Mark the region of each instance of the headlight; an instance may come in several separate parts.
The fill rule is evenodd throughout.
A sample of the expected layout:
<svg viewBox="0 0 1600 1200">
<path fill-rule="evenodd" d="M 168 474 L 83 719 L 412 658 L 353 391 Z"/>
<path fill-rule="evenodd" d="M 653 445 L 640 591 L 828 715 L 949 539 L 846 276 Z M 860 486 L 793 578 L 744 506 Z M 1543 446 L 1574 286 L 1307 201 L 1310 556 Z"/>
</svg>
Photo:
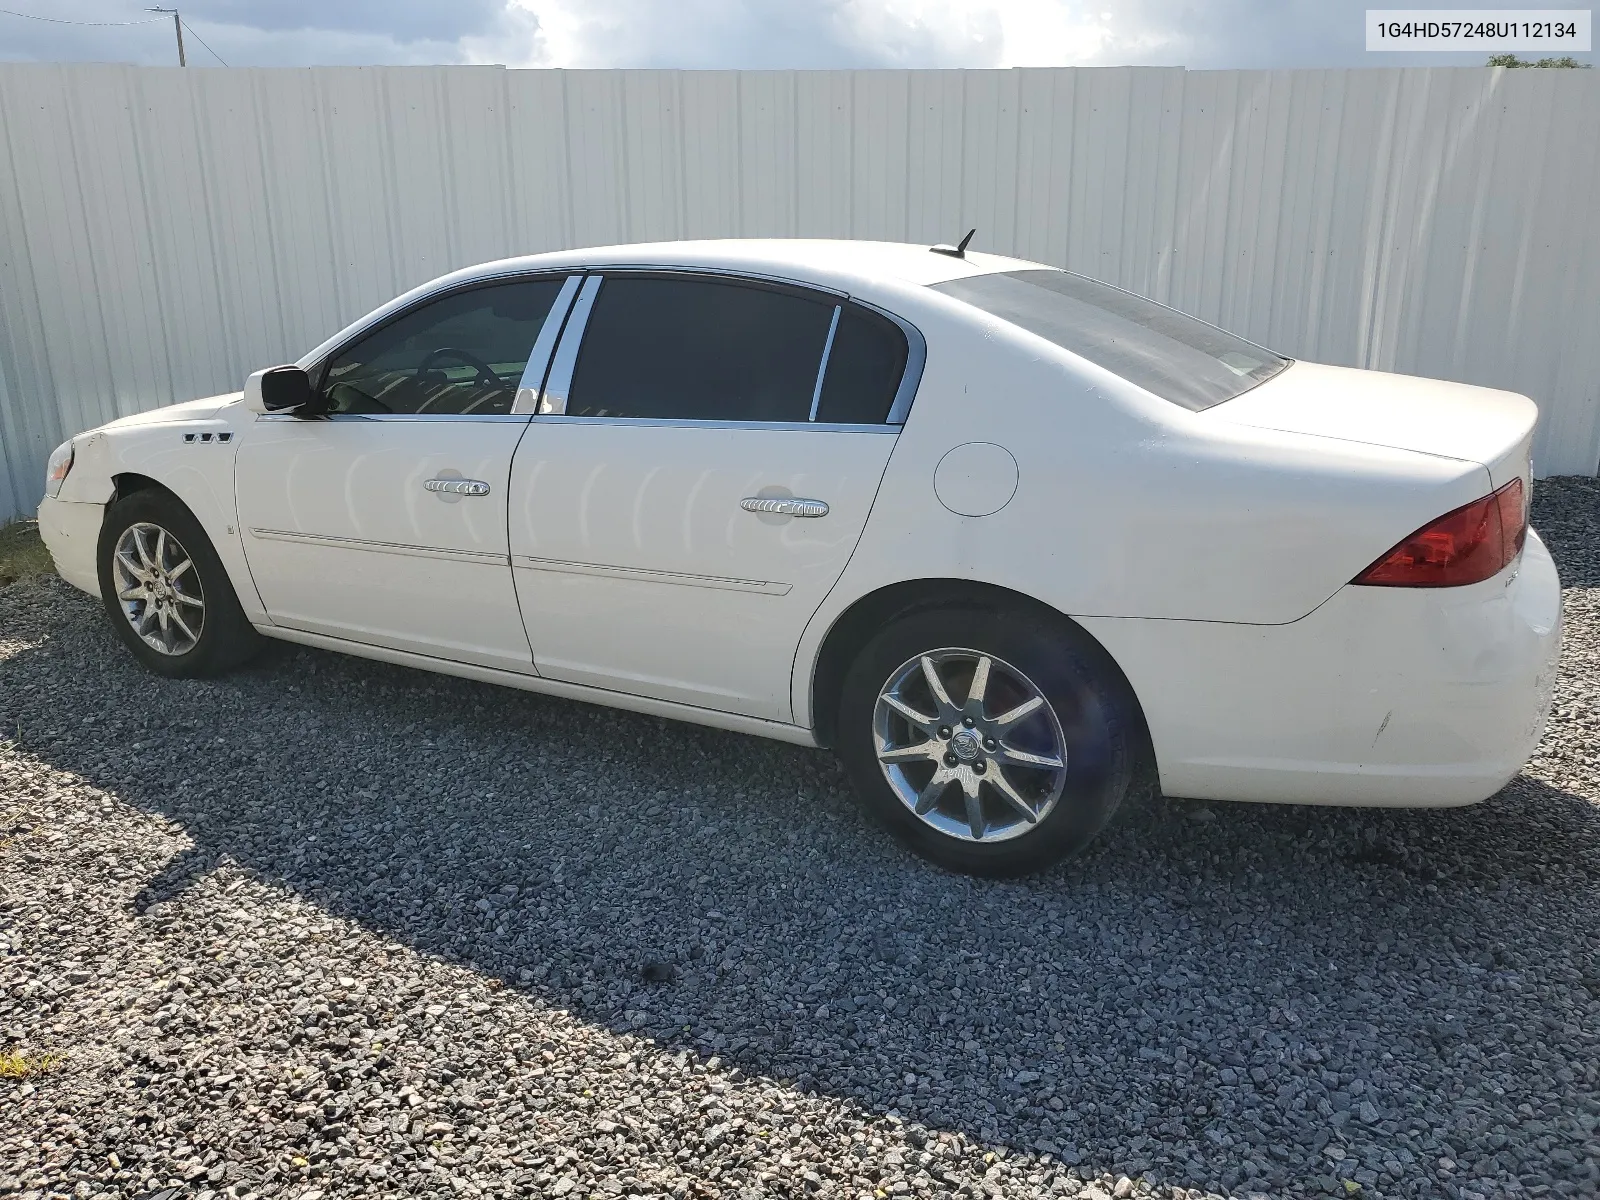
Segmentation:
<svg viewBox="0 0 1600 1200">
<path fill-rule="evenodd" d="M 45 490 L 46 495 L 53 498 L 57 496 L 73 465 L 74 459 L 74 445 L 70 439 L 54 449 L 48 461 Z"/>
</svg>

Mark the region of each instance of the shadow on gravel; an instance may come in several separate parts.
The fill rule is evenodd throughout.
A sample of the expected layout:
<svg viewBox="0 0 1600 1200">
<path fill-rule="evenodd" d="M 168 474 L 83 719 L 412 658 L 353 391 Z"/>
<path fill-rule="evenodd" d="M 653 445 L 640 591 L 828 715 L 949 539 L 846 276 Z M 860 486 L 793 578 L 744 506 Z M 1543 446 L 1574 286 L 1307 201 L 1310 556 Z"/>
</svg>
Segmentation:
<svg viewBox="0 0 1600 1200">
<path fill-rule="evenodd" d="M 1085 856 L 1037 880 L 996 885 L 943 875 L 904 854 L 859 815 L 836 767 L 820 753 L 315 652 L 277 648 L 252 668 L 219 682 L 167 682 L 143 673 L 114 641 L 93 603 L 56 584 L 39 611 L 38 644 L 0 663 L 0 720 L 28 752 L 142 809 L 181 823 L 195 843 L 142 889 L 138 909 L 170 899 L 225 857 L 385 936 L 500 976 L 579 1016 L 928 1123 L 1096 1164 L 1154 1168 L 1174 1144 L 1200 1147 L 1163 1168 L 1168 1177 L 1244 1179 L 1224 1131 L 1241 1119 L 1269 1132 L 1273 1153 L 1246 1173 L 1268 1187 L 1327 1168 L 1317 1155 L 1332 1134 L 1385 1143 L 1404 1130 L 1463 1137 L 1455 1080 L 1495 1056 L 1502 1102 L 1549 1118 L 1552 1064 L 1525 1050 L 1543 1022 L 1578 1019 L 1600 986 L 1592 939 L 1546 903 L 1557 896 L 1600 898 L 1600 807 L 1525 776 L 1480 808 L 1426 813 L 1179 804 L 1145 797 Z M 671 982 L 645 982 L 645 961 L 674 963 Z M 69 710 L 50 702 L 65 679 L 75 680 Z"/>
</svg>

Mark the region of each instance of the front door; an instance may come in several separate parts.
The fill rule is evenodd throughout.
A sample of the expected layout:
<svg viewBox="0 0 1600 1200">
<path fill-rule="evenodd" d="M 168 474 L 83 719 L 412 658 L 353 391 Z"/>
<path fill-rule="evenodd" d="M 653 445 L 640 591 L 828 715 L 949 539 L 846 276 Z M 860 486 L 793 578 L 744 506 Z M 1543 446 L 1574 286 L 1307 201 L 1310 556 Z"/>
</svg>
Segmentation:
<svg viewBox="0 0 1600 1200">
<path fill-rule="evenodd" d="M 532 671 L 532 661 L 508 565 L 507 502 L 511 459 L 529 418 L 516 401 L 534 346 L 565 282 L 559 278 L 494 283 L 432 299 L 332 355 L 317 384 L 329 411 L 325 419 L 264 415 L 242 437 L 235 471 L 239 514 L 251 575 L 272 621 L 283 627 L 480 665 Z"/>
<path fill-rule="evenodd" d="M 804 627 L 842 572 L 863 529 L 899 428 L 887 422 L 907 359 L 906 336 L 896 324 L 845 299 L 716 277 L 608 273 L 588 279 L 552 368 L 550 385 L 512 466 L 512 566 L 538 671 L 546 677 L 785 722 L 792 720 L 790 685 L 794 655 Z"/>
</svg>

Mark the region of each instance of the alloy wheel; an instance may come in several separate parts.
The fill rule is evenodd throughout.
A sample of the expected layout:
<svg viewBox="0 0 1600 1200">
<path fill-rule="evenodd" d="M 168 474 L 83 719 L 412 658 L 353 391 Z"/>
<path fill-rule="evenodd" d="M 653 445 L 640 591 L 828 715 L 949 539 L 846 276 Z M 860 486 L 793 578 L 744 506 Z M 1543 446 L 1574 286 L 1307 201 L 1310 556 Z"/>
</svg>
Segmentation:
<svg viewBox="0 0 1600 1200">
<path fill-rule="evenodd" d="M 977 842 L 996 842 L 1025 835 L 1049 814 L 1061 797 L 1067 775 L 1067 749 L 1060 723 L 1040 688 L 1024 673 L 1004 660 L 977 650 L 949 647 L 929 651 L 907 661 L 893 672 L 879 692 L 873 715 L 874 748 L 881 771 L 897 797 L 919 820 L 948 837 Z"/>
<path fill-rule="evenodd" d="M 157 524 L 142 522 L 131 524 L 119 537 L 113 554 L 112 567 L 118 603 L 135 634 L 146 644 L 163 655 L 178 657 L 194 649 L 203 631 L 205 615 L 204 595 L 194 562 L 176 537 Z"/>
</svg>

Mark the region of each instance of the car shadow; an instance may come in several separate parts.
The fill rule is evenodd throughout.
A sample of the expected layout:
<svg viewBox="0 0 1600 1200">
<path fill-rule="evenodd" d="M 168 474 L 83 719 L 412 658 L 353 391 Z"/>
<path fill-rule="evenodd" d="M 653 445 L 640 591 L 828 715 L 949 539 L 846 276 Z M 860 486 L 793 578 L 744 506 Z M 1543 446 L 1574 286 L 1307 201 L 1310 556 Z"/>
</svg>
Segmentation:
<svg viewBox="0 0 1600 1200">
<path fill-rule="evenodd" d="M 171 682 L 146 675 L 115 641 L 91 601 L 54 584 L 45 625 L 0 664 L 0 720 L 25 751 L 141 810 L 180 823 L 194 843 L 141 887 L 136 912 L 169 899 L 224 860 L 301 892 L 329 913 L 421 950 L 494 975 L 594 1024 L 720 1055 L 728 1063 L 940 1127 L 1105 1166 L 1137 1167 L 1214 1099 L 1220 1074 L 1256 1061 L 1267 1026 L 1330 1042 L 1379 1026 L 1395 1052 L 1439 1067 L 1472 1031 L 1396 1004 L 1398 978 L 1452 972 L 1459 1013 L 1501 1013 L 1505 973 L 1562 961 L 1591 983 L 1570 930 L 1522 918 L 1549 891 L 1592 890 L 1600 876 L 1600 807 L 1525 775 L 1481 807 L 1430 812 L 1192 804 L 1141 794 L 1088 853 L 1035 879 L 997 884 L 943 874 L 903 852 L 863 818 L 833 760 L 818 752 L 287 646 L 221 681 Z M 27 703 L 46 680 L 93 678 L 95 700 L 67 715 Z M 1148 1079 L 1152 1058 L 1168 1073 L 1163 1088 L 1117 1083 L 1126 1074 Z M 652 983 L 640 973 L 643 963 L 672 963 L 672 980 Z"/>
</svg>

